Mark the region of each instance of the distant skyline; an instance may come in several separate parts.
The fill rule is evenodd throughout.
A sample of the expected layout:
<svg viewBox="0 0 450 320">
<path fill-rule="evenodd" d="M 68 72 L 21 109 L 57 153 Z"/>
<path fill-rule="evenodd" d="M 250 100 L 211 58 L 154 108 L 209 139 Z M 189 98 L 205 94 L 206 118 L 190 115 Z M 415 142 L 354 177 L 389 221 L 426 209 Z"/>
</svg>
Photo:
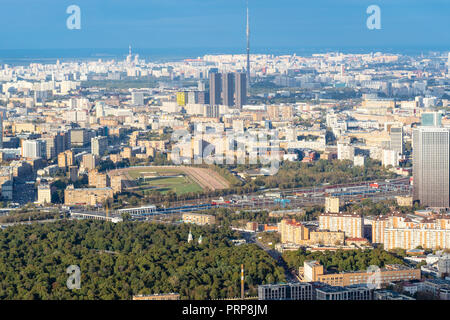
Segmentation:
<svg viewBox="0 0 450 320">
<path fill-rule="evenodd" d="M 246 44 L 245 29 L 246 17 L 245 0 L 87 0 L 2 0 L 0 8 L 0 56 L 4 57 L 8 54 L 25 50 L 72 49 L 95 50 L 98 54 L 102 50 L 123 48 L 125 55 L 130 43 L 135 50 L 159 51 L 167 54 L 186 51 L 186 56 L 204 53 L 245 53 Z M 393 50 L 412 49 L 419 51 L 437 50 L 441 51 L 450 50 L 450 0 L 382 0 L 378 1 L 356 0 L 318 0 L 312 1 L 290 0 L 249 0 L 252 53 L 294 53 L 316 49 L 344 50 L 351 48 L 370 51 L 384 48 Z M 373 3 L 381 7 L 382 30 L 367 30 L 367 7 Z M 69 16 L 66 12 L 67 7 L 74 4 L 81 8 L 81 30 L 70 30 L 66 28 L 66 21 Z"/>
</svg>

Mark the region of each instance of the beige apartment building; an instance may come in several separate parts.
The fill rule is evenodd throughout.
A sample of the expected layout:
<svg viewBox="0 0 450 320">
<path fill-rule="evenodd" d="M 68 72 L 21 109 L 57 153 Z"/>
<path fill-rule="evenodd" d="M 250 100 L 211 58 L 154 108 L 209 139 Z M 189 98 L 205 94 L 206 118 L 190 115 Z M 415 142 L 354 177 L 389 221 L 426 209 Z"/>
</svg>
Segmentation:
<svg viewBox="0 0 450 320">
<path fill-rule="evenodd" d="M 291 106 L 278 106 L 271 105 L 267 106 L 267 113 L 269 120 L 277 121 L 290 120 L 293 118 L 293 107 Z"/>
<path fill-rule="evenodd" d="M 182 219 L 184 223 L 192 223 L 200 225 L 210 225 L 215 224 L 215 216 L 211 215 L 192 213 L 185 213 L 182 215 Z"/>
<path fill-rule="evenodd" d="M 380 216 L 375 218 L 372 223 L 372 243 L 383 243 L 384 249 L 389 250 L 399 248 L 408 250 L 419 247 L 433 249 L 446 249 L 450 248 L 450 217 L 442 215 L 435 215 L 428 217 L 421 217 L 413 215 L 404 215 L 395 213 L 387 216 Z"/>
<path fill-rule="evenodd" d="M 281 237 L 281 242 L 285 244 L 308 245 L 315 245 L 319 244 L 327 246 L 344 245 L 345 239 L 344 232 L 337 231 L 319 230 L 310 230 L 310 229 L 294 219 L 283 219 L 280 223 L 279 230 Z"/>
<path fill-rule="evenodd" d="M 334 213 L 339 213 L 339 207 L 340 205 L 339 198 L 335 197 L 327 197 L 325 200 L 325 212 Z"/>
<path fill-rule="evenodd" d="M 72 151 L 71 150 L 67 150 L 63 152 L 58 154 L 58 167 L 63 168 L 69 167 L 70 166 L 74 164 L 74 156 Z"/>
<path fill-rule="evenodd" d="M 46 203 L 50 204 L 51 202 L 51 188 L 49 184 L 39 184 L 37 190 L 38 188 L 38 198 L 37 202 L 40 204 L 44 204 Z"/>
<path fill-rule="evenodd" d="M 88 180 L 89 186 L 97 188 L 103 188 L 110 187 L 110 185 L 111 187 L 110 178 L 107 173 L 99 173 L 97 169 L 96 169 L 89 171 Z"/>
<path fill-rule="evenodd" d="M 345 237 L 352 238 L 364 238 L 364 219 L 362 215 L 356 214 L 347 214 L 331 213 L 324 213 L 319 216 L 319 229 L 322 230 L 336 231 L 340 231 L 345 233 Z"/>
<path fill-rule="evenodd" d="M 110 188 L 84 188 L 74 189 L 73 185 L 69 185 L 65 190 L 64 197 L 65 195 L 65 204 L 68 205 L 92 205 L 92 206 L 96 205 L 101 204 L 109 198 L 113 198 L 113 190 Z"/>
</svg>

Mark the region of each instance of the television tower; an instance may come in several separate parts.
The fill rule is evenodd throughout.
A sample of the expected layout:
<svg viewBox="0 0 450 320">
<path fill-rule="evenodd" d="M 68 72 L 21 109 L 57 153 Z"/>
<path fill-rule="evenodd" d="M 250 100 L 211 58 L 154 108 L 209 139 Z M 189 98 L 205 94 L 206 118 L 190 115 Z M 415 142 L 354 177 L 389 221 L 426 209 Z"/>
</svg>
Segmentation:
<svg viewBox="0 0 450 320">
<path fill-rule="evenodd" d="M 250 85 L 250 34 L 249 15 L 248 0 L 246 2 L 246 28 L 247 48 L 247 71 L 247 94 L 248 96 Z"/>
</svg>

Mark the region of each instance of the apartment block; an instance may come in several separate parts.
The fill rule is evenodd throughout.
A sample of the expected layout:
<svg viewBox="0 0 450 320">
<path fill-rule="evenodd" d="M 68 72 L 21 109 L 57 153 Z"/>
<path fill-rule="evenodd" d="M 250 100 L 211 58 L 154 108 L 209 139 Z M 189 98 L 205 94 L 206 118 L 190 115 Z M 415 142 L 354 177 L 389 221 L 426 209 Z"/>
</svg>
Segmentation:
<svg viewBox="0 0 450 320">
<path fill-rule="evenodd" d="M 310 229 L 294 219 L 283 219 L 280 223 L 279 227 L 279 231 L 281 235 L 281 242 L 286 244 L 307 245 L 317 245 L 319 244 L 327 246 L 344 245 L 345 239 L 344 232 L 338 231 L 320 230 L 316 230 Z"/>
<path fill-rule="evenodd" d="M 322 230 L 336 231 L 340 231 L 345 233 L 345 237 L 352 238 L 364 238 L 364 219 L 362 215 L 356 214 L 346 214 L 324 213 L 319 216 L 319 229 Z"/>
<path fill-rule="evenodd" d="M 417 248 L 419 246 L 431 249 L 445 249 L 450 248 L 450 218 L 445 215 L 434 215 L 427 217 L 422 217 L 415 215 L 405 215 L 394 213 L 389 215 L 376 217 L 372 222 L 372 243 L 382 243 L 385 249 L 388 250 L 399 248 L 408 250 Z"/>
<path fill-rule="evenodd" d="M 113 190 L 110 188 L 84 188 L 74 189 L 73 185 L 69 185 L 65 190 L 64 196 L 66 205 L 90 205 L 94 206 L 102 203 L 108 199 L 113 197 Z"/>
</svg>

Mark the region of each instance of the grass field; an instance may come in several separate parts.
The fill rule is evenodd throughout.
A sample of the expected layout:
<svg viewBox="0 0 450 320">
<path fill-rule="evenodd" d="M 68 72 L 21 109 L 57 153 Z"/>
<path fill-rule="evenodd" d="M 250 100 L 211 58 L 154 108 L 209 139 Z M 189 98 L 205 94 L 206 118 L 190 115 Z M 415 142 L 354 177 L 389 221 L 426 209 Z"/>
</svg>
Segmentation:
<svg viewBox="0 0 450 320">
<path fill-rule="evenodd" d="M 164 194 L 170 191 L 172 191 L 179 195 L 191 192 L 200 192 L 203 190 L 200 185 L 195 182 L 188 176 L 183 173 L 182 170 L 174 168 L 157 168 L 154 167 L 150 168 L 140 168 L 128 170 L 127 172 L 130 177 L 138 182 L 138 187 L 133 190 L 139 192 L 144 192 L 148 190 L 155 190 Z"/>
</svg>

